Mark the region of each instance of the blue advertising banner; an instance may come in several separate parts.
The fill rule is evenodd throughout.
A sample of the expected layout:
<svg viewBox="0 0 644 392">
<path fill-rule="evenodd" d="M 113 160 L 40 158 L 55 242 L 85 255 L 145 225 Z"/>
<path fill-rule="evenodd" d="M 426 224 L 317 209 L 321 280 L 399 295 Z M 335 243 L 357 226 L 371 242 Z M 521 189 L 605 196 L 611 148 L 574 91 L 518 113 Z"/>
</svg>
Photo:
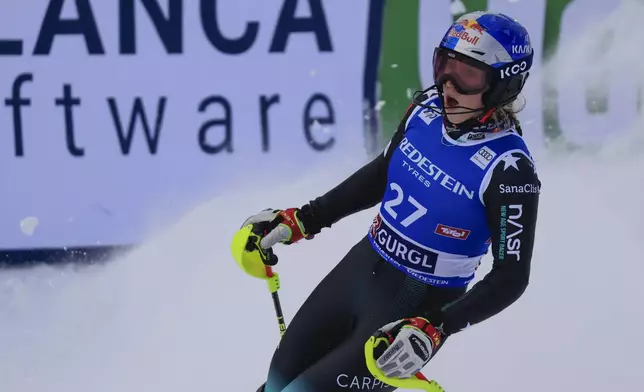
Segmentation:
<svg viewBox="0 0 644 392">
<path fill-rule="evenodd" d="M 368 37 L 369 0 L 340 1 L 256 0 L 221 1 L 145 0 L 94 1 L 33 0 L 27 4 L 12 2 L 0 4 L 0 81 L 4 110 L 0 110 L 0 178 L 5 190 L 0 209 L 0 250 L 124 245 L 139 242 L 149 228 L 178 218 L 189 208 L 227 191 L 262 167 L 278 173 L 296 165 L 301 168 L 349 155 L 366 157 L 363 119 L 365 55 Z"/>
</svg>

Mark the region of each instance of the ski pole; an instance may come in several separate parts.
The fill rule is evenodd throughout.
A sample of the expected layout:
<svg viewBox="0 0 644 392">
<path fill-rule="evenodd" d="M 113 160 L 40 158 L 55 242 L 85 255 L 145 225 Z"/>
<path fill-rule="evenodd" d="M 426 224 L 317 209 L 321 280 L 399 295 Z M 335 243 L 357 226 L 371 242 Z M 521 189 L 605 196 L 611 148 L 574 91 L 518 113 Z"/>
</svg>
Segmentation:
<svg viewBox="0 0 644 392">
<path fill-rule="evenodd" d="M 259 245 L 260 238 L 253 231 L 253 225 L 247 225 L 239 230 L 234 236 L 231 246 L 232 255 L 237 264 L 247 273 L 254 277 L 266 279 L 268 287 L 272 297 L 281 338 L 286 330 L 286 326 L 278 292 L 280 285 L 279 275 L 273 271 L 271 266 L 265 263 L 273 258 L 271 251 L 264 251 Z M 427 392 L 440 392 L 444 391 L 436 381 L 427 379 L 421 372 L 417 373 L 415 378 L 407 379 L 388 378 L 373 365 L 371 360 L 366 362 L 372 375 L 383 383 L 401 388 L 423 390 Z M 365 354 L 373 357 L 373 351 L 374 337 L 365 342 Z"/>
<path fill-rule="evenodd" d="M 279 274 L 272 272 L 272 267 L 267 265 L 266 267 L 267 284 L 272 297 L 277 320 L 279 327 L 281 337 L 283 336 L 286 330 L 286 325 L 283 314 L 280 300 L 279 296 L 278 291 L 280 287 L 280 283 Z"/>
<path fill-rule="evenodd" d="M 369 370 L 375 378 L 386 384 L 405 389 L 418 389 L 427 392 L 444 392 L 444 389 L 434 380 L 429 380 L 419 371 L 414 378 L 406 379 L 398 379 L 386 377 L 379 369 L 370 367 L 368 362 Z M 280 287 L 280 282 L 279 275 L 272 270 L 272 266 L 265 265 L 268 287 L 272 297 L 281 337 L 283 336 L 286 330 L 286 325 L 282 310 L 278 291 Z M 373 336 L 365 346 L 365 355 L 373 356 Z"/>
<path fill-rule="evenodd" d="M 386 377 L 379 369 L 373 369 L 368 365 L 370 371 L 374 377 L 378 379 L 382 382 L 399 388 L 410 389 L 418 389 L 427 392 L 444 392 L 444 389 L 434 380 L 430 380 L 419 371 L 414 378 L 406 379 L 398 379 Z M 265 267 L 268 287 L 272 297 L 281 337 L 283 336 L 286 330 L 286 325 L 283 314 L 278 291 L 280 287 L 280 279 L 278 274 L 273 271 L 271 266 L 267 265 Z M 373 355 L 373 338 L 366 343 L 365 347 L 366 355 Z"/>
<path fill-rule="evenodd" d="M 424 381 L 425 383 L 422 388 L 424 391 L 429 392 L 444 392 L 444 389 L 434 380 L 430 380 L 426 378 L 427 377 L 422 374 L 422 372 L 418 372 L 416 375 L 417 379 Z"/>
<path fill-rule="evenodd" d="M 286 326 L 281 307 L 278 291 L 280 287 L 280 282 L 279 275 L 273 272 L 272 267 L 277 260 L 271 249 L 262 249 L 260 245 L 261 238 L 260 235 L 264 229 L 260 226 L 249 224 L 238 230 L 233 237 L 230 247 L 231 253 L 235 261 L 244 272 L 256 278 L 265 279 L 272 297 L 274 305 L 281 336 L 285 334 Z"/>
</svg>

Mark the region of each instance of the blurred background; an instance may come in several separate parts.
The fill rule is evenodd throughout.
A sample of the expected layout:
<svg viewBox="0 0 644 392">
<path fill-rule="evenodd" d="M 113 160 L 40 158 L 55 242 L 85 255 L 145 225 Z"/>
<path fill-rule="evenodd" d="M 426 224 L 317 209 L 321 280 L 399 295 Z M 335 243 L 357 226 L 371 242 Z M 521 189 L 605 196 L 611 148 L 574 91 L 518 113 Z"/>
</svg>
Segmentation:
<svg viewBox="0 0 644 392">
<path fill-rule="evenodd" d="M 536 60 L 524 93 L 527 105 L 519 116 L 543 184 L 532 279 L 526 295 L 504 313 L 454 338 L 424 373 L 441 381 L 447 391 L 565 391 L 642 390 L 641 341 L 644 247 L 639 235 L 644 217 L 644 134 L 641 129 L 644 47 L 640 36 L 644 2 L 637 0 L 169 0 L 4 0 L 0 5 L 0 88 L 3 106 L 0 110 L 0 175 L 4 184 L 0 205 L 0 391 L 254 391 L 265 379 L 269 360 L 279 339 L 266 285 L 243 274 L 229 257 L 229 240 L 244 218 L 260 209 L 296 207 L 330 189 L 383 148 L 416 90 L 432 86 L 430 56 L 451 22 L 466 12 L 483 9 L 507 13 L 522 22 L 530 32 Z M 315 285 L 368 230 L 374 209 L 350 217 L 306 244 L 280 248 L 283 305 L 287 323 Z M 490 268 L 489 262 L 479 270 L 479 280 Z M 255 317 L 258 323 L 234 323 Z"/>
</svg>

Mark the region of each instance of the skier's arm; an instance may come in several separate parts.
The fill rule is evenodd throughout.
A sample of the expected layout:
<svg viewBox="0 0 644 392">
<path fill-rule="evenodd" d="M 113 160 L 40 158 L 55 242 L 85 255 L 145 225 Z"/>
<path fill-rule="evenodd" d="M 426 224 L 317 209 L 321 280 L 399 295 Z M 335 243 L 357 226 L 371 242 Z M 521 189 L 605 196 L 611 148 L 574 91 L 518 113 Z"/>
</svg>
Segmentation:
<svg viewBox="0 0 644 392">
<path fill-rule="evenodd" d="M 540 182 L 532 164 L 524 155 L 515 153 L 517 169 L 511 165 L 512 160 L 502 161 L 495 167 L 490 181 L 483 198 L 486 207 L 488 224 L 492 233 L 493 269 L 458 300 L 437 311 L 428 313 L 428 319 L 436 325 L 442 325 L 444 333 L 448 335 L 485 320 L 499 313 L 516 301 L 524 292 L 529 282 L 530 266 L 533 250 L 538 209 Z"/>
<path fill-rule="evenodd" d="M 361 168 L 341 183 L 322 196 L 318 197 L 302 207 L 299 216 L 306 230 L 311 234 L 317 234 L 323 227 L 328 227 L 345 217 L 376 205 L 382 200 L 386 187 L 388 166 L 392 152 L 404 136 L 407 120 L 413 110 L 413 106 L 409 106 L 387 148 L 373 160 Z"/>
<path fill-rule="evenodd" d="M 354 173 L 338 185 L 322 196 L 318 197 L 301 207 L 299 216 L 306 230 L 311 234 L 316 234 L 324 227 L 328 227 L 343 218 L 354 213 L 373 206 L 379 202 L 384 194 L 388 163 L 382 153 L 380 155 Z"/>
</svg>

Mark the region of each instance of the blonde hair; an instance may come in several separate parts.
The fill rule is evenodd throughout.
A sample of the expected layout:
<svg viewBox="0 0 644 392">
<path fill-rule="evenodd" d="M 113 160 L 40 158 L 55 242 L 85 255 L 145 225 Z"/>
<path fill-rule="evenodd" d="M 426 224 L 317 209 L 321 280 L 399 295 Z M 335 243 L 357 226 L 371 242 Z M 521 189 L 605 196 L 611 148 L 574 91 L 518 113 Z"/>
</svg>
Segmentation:
<svg viewBox="0 0 644 392">
<path fill-rule="evenodd" d="M 502 107 L 497 110 L 493 115 L 493 119 L 498 122 L 507 122 L 513 125 L 516 129 L 519 134 L 522 135 L 522 130 L 519 119 L 517 117 L 517 113 L 518 113 L 525 108 L 526 101 L 525 97 L 522 97 L 523 103 L 520 103 L 518 98 L 514 100 Z"/>
</svg>

